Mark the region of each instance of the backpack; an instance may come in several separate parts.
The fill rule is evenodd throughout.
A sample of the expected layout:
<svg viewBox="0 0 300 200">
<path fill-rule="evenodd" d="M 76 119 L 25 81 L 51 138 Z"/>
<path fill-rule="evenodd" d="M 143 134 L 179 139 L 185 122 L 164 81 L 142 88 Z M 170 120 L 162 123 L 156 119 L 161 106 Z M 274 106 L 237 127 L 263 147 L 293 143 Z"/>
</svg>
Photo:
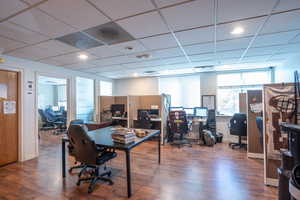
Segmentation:
<svg viewBox="0 0 300 200">
<path fill-rule="evenodd" d="M 214 135 L 213 135 L 211 131 L 207 130 L 203 130 L 203 138 L 204 144 L 208 146 L 212 146 L 216 143 L 216 139 Z"/>
</svg>

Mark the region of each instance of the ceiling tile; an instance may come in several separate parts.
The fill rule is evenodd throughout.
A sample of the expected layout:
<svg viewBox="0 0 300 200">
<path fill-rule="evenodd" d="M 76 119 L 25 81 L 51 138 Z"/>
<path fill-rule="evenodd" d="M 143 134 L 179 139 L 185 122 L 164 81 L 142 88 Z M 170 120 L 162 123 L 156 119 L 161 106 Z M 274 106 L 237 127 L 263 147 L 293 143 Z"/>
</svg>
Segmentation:
<svg viewBox="0 0 300 200">
<path fill-rule="evenodd" d="M 79 51 L 80 50 L 76 48 L 66 44 L 58 41 L 56 40 L 50 40 L 43 42 L 33 46 L 39 48 L 44 49 L 44 51 L 47 51 L 52 54 L 48 57 L 53 56 L 61 54 L 65 54 L 67 53 Z"/>
<path fill-rule="evenodd" d="M 97 66 L 86 63 L 76 63 L 78 64 L 64 65 L 63 67 L 74 70 L 80 70 L 78 69 L 82 70 L 85 70 L 90 68 L 94 68 Z"/>
<path fill-rule="evenodd" d="M 136 58 L 127 56 L 118 56 L 114 57 L 101 59 L 99 59 L 89 62 L 92 64 L 99 66 L 107 66 L 120 64 L 134 62 L 136 61 Z"/>
<path fill-rule="evenodd" d="M 275 54 L 268 58 L 268 61 L 279 60 L 286 60 L 290 58 L 290 57 L 294 55 L 293 53 L 278 53 L 280 54 Z"/>
<path fill-rule="evenodd" d="M 285 1 L 280 1 L 279 5 L 276 7 L 275 11 L 284 11 L 292 9 L 300 8 L 300 1 L 298 0 L 283 0 Z"/>
<path fill-rule="evenodd" d="M 48 57 L 49 56 L 49 52 L 48 51 L 44 51 L 44 49 L 35 47 L 33 46 L 29 46 L 22 48 L 14 50 L 14 51 L 7 53 L 7 55 L 16 57 L 26 59 L 33 60 L 37 60 Z"/>
<path fill-rule="evenodd" d="M 62 66 L 62 64 L 58 61 L 57 61 L 52 58 L 47 58 L 45 59 L 40 60 L 37 62 L 45 63 L 46 64 L 58 66 Z"/>
<path fill-rule="evenodd" d="M 177 45 L 177 43 L 173 36 L 170 34 L 167 34 L 163 35 L 157 36 L 145 38 L 140 40 L 147 48 L 147 49 L 151 50 L 167 48 L 174 47 L 178 46 Z"/>
<path fill-rule="evenodd" d="M 64 22 L 77 28 L 77 30 L 81 30 L 85 29 L 111 21 L 101 13 L 94 7 L 86 1 L 84 0 L 50 0 L 45 3 L 42 4 L 39 8 L 50 15 Z M 30 2 L 32 0 L 26 0 Z M 73 12 L 76 11 L 78 12 Z"/>
<path fill-rule="evenodd" d="M 300 33 L 293 39 L 292 40 L 291 42 L 300 42 Z"/>
<path fill-rule="evenodd" d="M 135 37 L 136 39 L 145 37 L 159 34 L 169 32 L 166 26 L 159 15 L 158 12 L 152 12 L 132 17 L 116 22 L 121 26 L 129 33 Z"/>
<path fill-rule="evenodd" d="M 92 60 L 97 59 L 97 57 L 93 55 L 89 54 L 88 55 L 88 59 L 85 61 L 80 61 L 78 57 L 81 53 L 88 54 L 85 52 L 75 52 L 77 53 L 72 53 L 58 56 L 50 58 L 55 61 L 56 61 L 62 65 L 68 65 L 76 63 L 80 63 L 84 64 L 90 62 Z"/>
<path fill-rule="evenodd" d="M 53 18 L 41 11 L 37 9 L 32 9 L 15 17 L 9 20 L 10 21 L 34 31 L 36 31 L 45 35 L 52 37 L 57 37 L 68 34 L 68 33 L 75 32 L 75 29 Z"/>
<path fill-rule="evenodd" d="M 176 4 L 183 2 L 189 2 L 186 0 L 155 0 L 155 1 L 157 5 L 157 6 L 161 8 L 162 7 L 168 6 Z"/>
<path fill-rule="evenodd" d="M 224 22 L 231 21 L 239 19 L 247 18 L 256 16 L 265 15 L 271 12 L 272 9 L 276 2 L 276 0 L 245 0 L 220 0 L 222 1 L 218 1 L 218 22 Z"/>
<path fill-rule="evenodd" d="M 213 27 L 207 27 L 205 28 L 201 28 L 185 31 L 175 33 L 177 37 L 182 45 L 196 44 L 198 43 L 213 42 L 214 40 L 214 31 Z"/>
<path fill-rule="evenodd" d="M 217 51 L 235 50 L 238 49 L 246 49 L 248 46 L 252 38 L 253 37 L 248 37 L 246 38 L 242 38 L 232 39 L 228 40 L 218 41 L 216 47 Z"/>
<path fill-rule="evenodd" d="M 26 8 L 27 8 L 26 4 L 18 0 L 1 0 L 0 13 L 0 20 L 1 20 L 14 14 Z"/>
<path fill-rule="evenodd" d="M 213 24 L 213 1 L 211 0 L 196 0 L 198 1 L 194 1 L 180 5 L 163 9 L 161 11 L 167 22 L 172 29 L 176 31 L 191 28 Z"/>
<path fill-rule="evenodd" d="M 173 57 L 182 56 L 184 55 L 180 48 L 172 48 L 168 49 L 158 50 L 151 52 L 150 51 L 150 56 L 151 54 L 153 59 L 160 58 L 166 58 Z"/>
<path fill-rule="evenodd" d="M 214 52 L 214 43 L 207 43 L 203 44 L 200 44 L 185 46 L 184 47 L 185 50 L 188 55 L 197 54 L 212 52 Z"/>
<path fill-rule="evenodd" d="M 255 40 L 252 46 L 252 47 L 256 47 L 274 45 L 278 45 L 287 44 L 291 39 L 295 38 L 295 36 L 299 33 L 300 33 L 299 31 L 292 31 L 288 32 L 283 32 L 272 34 L 267 34 L 258 36 Z"/>
<path fill-rule="evenodd" d="M 127 0 L 123 0 L 124 2 L 121 7 L 120 4 L 120 0 L 108 0 L 110 1 L 104 0 L 91 0 L 91 2 L 95 4 L 98 8 L 114 20 L 134 15 L 145 12 L 151 10 L 155 8 L 153 4 L 152 4 L 150 0 Z"/>
<path fill-rule="evenodd" d="M 263 62 L 267 61 L 267 59 L 271 56 L 269 55 L 263 55 L 259 56 L 254 56 L 244 57 L 242 61 L 245 62 Z"/>
<path fill-rule="evenodd" d="M 245 56 L 247 57 L 250 56 L 268 55 L 270 55 L 276 52 L 280 46 L 272 46 L 270 47 L 266 47 L 256 48 L 252 48 L 248 49 L 248 50 Z"/>
<path fill-rule="evenodd" d="M 164 59 L 161 60 L 162 63 L 167 65 L 169 64 L 184 63 L 188 63 L 188 59 L 187 61 L 186 57 L 182 56 L 181 57 L 177 57 Z"/>
<path fill-rule="evenodd" d="M 299 53 L 300 51 L 300 43 L 295 43 L 293 44 L 289 44 L 280 46 L 279 48 L 279 52 L 282 53 Z"/>
<path fill-rule="evenodd" d="M 11 50 L 26 46 L 26 44 L 24 43 L 19 42 L 3 37 L 0 36 L 0 52 L 2 49 L 4 53 Z"/>
<path fill-rule="evenodd" d="M 214 53 L 205 53 L 201 54 L 189 56 L 191 60 L 191 61 L 196 62 L 208 60 L 211 60 L 215 58 Z"/>
<path fill-rule="evenodd" d="M 245 50 L 233 50 L 231 51 L 227 51 L 217 52 L 217 55 L 216 55 L 218 59 L 222 59 L 235 58 L 240 58 L 244 51 Z"/>
<path fill-rule="evenodd" d="M 296 29 L 300 29 L 300 12 L 298 9 L 297 11 L 289 12 L 273 15 L 270 18 L 262 30 L 261 34 L 262 33 L 270 33 L 275 32 L 292 30 Z"/>
<path fill-rule="evenodd" d="M 138 41 L 137 40 L 133 41 L 125 42 L 113 45 L 110 46 L 110 47 L 112 50 L 120 52 L 124 54 L 128 54 L 140 52 L 146 51 L 146 48 Z M 126 48 L 132 48 L 131 50 Z"/>
<path fill-rule="evenodd" d="M 30 44 L 36 43 L 49 39 L 49 38 L 38 33 L 28 30 L 17 25 L 12 23 L 6 22 L 2 22 L 4 23 L 0 23 L 0 35 L 10 38 L 16 41 L 23 42 Z"/>
<path fill-rule="evenodd" d="M 86 51 L 94 55 L 95 55 L 100 58 L 103 58 L 117 56 L 121 56 L 119 55 L 123 54 L 113 49 L 108 46 L 99 46 L 101 47 L 91 48 L 93 49 L 89 49 Z"/>
<path fill-rule="evenodd" d="M 251 36 L 255 35 L 258 29 L 264 21 L 265 19 L 265 17 L 259 17 L 261 18 L 257 18 L 248 20 L 239 21 L 231 23 L 218 25 L 217 28 L 217 40 L 221 40 L 238 38 L 242 37 Z M 241 27 L 244 29 L 244 33 L 237 35 L 235 35 L 231 34 L 231 33 L 235 27 Z"/>
</svg>

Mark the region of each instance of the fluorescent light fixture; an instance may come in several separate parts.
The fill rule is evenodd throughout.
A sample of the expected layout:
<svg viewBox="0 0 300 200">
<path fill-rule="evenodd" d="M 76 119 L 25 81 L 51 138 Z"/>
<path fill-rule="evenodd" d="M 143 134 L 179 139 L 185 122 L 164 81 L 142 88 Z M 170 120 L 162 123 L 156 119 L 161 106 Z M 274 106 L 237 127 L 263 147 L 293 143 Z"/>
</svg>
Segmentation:
<svg viewBox="0 0 300 200">
<path fill-rule="evenodd" d="M 88 55 L 84 54 L 80 54 L 79 56 L 78 54 L 78 58 L 81 60 L 87 60 L 88 59 Z"/>
<path fill-rule="evenodd" d="M 238 27 L 234 28 L 231 32 L 231 34 L 236 35 L 238 35 L 244 33 L 244 28 L 240 27 Z"/>
</svg>

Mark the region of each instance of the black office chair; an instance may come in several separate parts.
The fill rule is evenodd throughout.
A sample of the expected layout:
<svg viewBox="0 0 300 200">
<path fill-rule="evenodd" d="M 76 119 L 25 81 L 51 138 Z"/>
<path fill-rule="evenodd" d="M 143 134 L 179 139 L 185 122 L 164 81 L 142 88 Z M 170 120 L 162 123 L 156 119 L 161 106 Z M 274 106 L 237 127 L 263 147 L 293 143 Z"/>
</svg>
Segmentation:
<svg viewBox="0 0 300 200">
<path fill-rule="evenodd" d="M 81 163 L 82 164 L 76 165 L 78 161 L 76 160 L 74 152 L 74 148 L 70 142 L 67 147 L 68 147 L 68 149 L 69 155 L 75 158 L 75 166 L 70 167 L 69 172 L 69 174 L 70 172 L 71 174 L 74 169 L 82 169 L 86 168 L 86 165 Z M 70 126 L 75 125 L 84 125 L 84 121 L 79 119 L 75 119 L 77 120 L 73 120 L 70 122 Z M 81 176 L 84 171 L 82 170 L 80 171 L 78 176 L 81 177 Z M 68 131 L 66 132 L 67 134 L 68 136 Z"/>
<path fill-rule="evenodd" d="M 211 131 L 213 135 L 216 135 L 216 114 L 214 109 L 209 109 L 211 110 L 208 110 L 207 118 L 205 126 L 202 128 L 210 131 Z"/>
<path fill-rule="evenodd" d="M 257 117 L 256 118 L 256 124 L 259 131 L 259 132 L 260 136 L 259 134 L 260 144 L 263 149 L 263 117 L 259 117 L 261 116 Z"/>
<path fill-rule="evenodd" d="M 45 113 L 43 109 L 38 109 L 38 112 L 41 118 L 42 124 L 41 130 L 42 129 L 51 129 L 55 128 L 55 126 L 54 121 L 52 121 L 49 119 L 48 118 Z"/>
<path fill-rule="evenodd" d="M 169 116 L 169 130 L 168 139 L 171 144 L 180 147 L 187 144 L 187 145 L 191 146 L 190 142 L 185 139 L 184 137 L 188 132 L 188 123 L 185 111 L 170 111 Z"/>
<path fill-rule="evenodd" d="M 232 149 L 237 148 L 246 148 L 247 146 L 247 145 L 242 143 L 242 136 L 247 136 L 247 123 L 246 114 L 244 113 L 235 113 L 231 119 L 230 120 L 230 126 L 229 124 L 230 134 L 232 135 L 236 135 L 239 137 L 238 142 L 239 143 L 229 143 L 229 144 Z"/>
<path fill-rule="evenodd" d="M 50 108 L 47 108 L 44 112 L 45 116 L 47 119 L 47 120 L 52 122 L 58 130 L 53 134 L 60 134 L 64 132 L 66 128 L 66 118 L 60 115 L 56 115 L 54 111 Z"/>
<path fill-rule="evenodd" d="M 87 131 L 83 126 L 79 125 L 73 125 L 69 127 L 68 132 L 70 143 L 74 148 L 73 150 L 75 158 L 80 162 L 84 164 L 91 169 L 89 172 L 89 177 L 83 178 L 78 178 L 77 186 L 79 186 L 82 181 L 90 181 L 88 189 L 88 193 L 93 192 L 94 187 L 97 182 L 101 180 L 110 184 L 111 185 L 113 184 L 112 180 L 106 177 L 111 175 L 111 171 L 109 170 L 103 173 L 99 174 L 100 167 L 110 160 L 116 157 L 117 155 L 114 149 L 102 148 L 97 147 L 94 141 L 88 136 Z"/>
<path fill-rule="evenodd" d="M 137 123 L 137 128 L 147 129 L 151 129 L 152 127 L 151 119 L 149 113 L 146 111 L 141 111 L 140 113 L 139 111 Z"/>
</svg>

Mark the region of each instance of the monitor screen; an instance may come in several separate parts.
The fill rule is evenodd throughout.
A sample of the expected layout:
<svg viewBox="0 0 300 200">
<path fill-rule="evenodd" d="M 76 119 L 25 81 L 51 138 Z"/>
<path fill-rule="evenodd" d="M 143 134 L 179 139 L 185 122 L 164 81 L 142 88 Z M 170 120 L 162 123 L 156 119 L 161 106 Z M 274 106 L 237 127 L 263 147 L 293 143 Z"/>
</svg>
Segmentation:
<svg viewBox="0 0 300 200">
<path fill-rule="evenodd" d="M 199 117 L 207 117 L 207 108 L 205 107 L 197 107 L 199 108 L 195 108 L 195 115 Z"/>
<path fill-rule="evenodd" d="M 125 111 L 125 105 L 123 104 L 112 104 L 111 107 L 111 111 L 113 115 L 116 113 L 121 114 L 122 115 Z"/>
<path fill-rule="evenodd" d="M 159 113 L 159 109 L 149 109 L 149 114 L 152 115 L 157 115 L 158 117 Z"/>
<path fill-rule="evenodd" d="M 52 106 L 52 110 L 56 112 L 59 111 L 59 106 Z"/>
<path fill-rule="evenodd" d="M 184 108 L 183 110 L 185 111 L 187 115 L 194 115 L 194 108 Z"/>
</svg>

